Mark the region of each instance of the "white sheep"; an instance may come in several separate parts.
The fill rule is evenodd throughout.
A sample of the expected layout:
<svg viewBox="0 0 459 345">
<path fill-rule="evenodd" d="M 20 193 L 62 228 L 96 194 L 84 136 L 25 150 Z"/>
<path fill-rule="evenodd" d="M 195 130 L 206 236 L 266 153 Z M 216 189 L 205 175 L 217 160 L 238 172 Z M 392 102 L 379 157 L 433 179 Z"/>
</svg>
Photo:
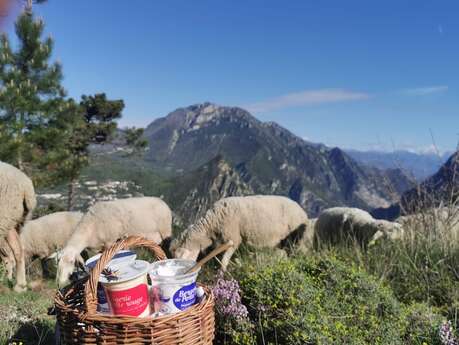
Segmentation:
<svg viewBox="0 0 459 345">
<path fill-rule="evenodd" d="M 111 245 L 119 238 L 129 235 L 139 235 L 151 240 L 159 244 L 165 239 L 170 237 L 172 233 L 172 212 L 166 203 L 159 198 L 153 197 L 143 197 L 139 198 L 120 199 L 113 201 L 99 202 L 92 206 L 77 225 L 67 244 L 62 251 L 58 266 L 57 278 L 59 286 L 66 284 L 74 268 L 75 262 L 81 252 L 87 248 L 98 251 Z"/>
<path fill-rule="evenodd" d="M 175 257 L 196 260 L 200 252 L 211 246 L 232 241 L 234 246 L 226 251 L 222 259 L 222 268 L 226 269 L 231 257 L 242 242 L 258 248 L 266 247 L 274 248 L 295 231 L 304 231 L 308 218 L 304 210 L 295 202 L 285 197 L 277 196 L 249 196 L 245 197 L 229 197 L 216 202 L 198 222 L 187 229 L 176 239 L 171 243 L 171 251 Z"/>
<path fill-rule="evenodd" d="M 83 216 L 82 212 L 56 212 L 27 222 L 22 229 L 20 236 L 20 240 L 23 247 L 25 260 L 27 262 L 34 257 L 41 259 L 52 257 L 60 250 L 64 247 L 76 226 Z M 15 266 L 14 257 L 5 257 L 4 253 L 11 255 L 11 250 L 8 254 L 8 248 L 2 245 L 1 247 L 3 252 L 0 251 L 0 255 L 7 266 L 8 276 L 12 275 L 9 270 Z M 82 258 L 78 260 L 82 263 Z"/>
<path fill-rule="evenodd" d="M 336 245 L 350 240 L 356 242 L 365 247 L 374 239 L 375 234 L 385 234 L 393 232 L 401 226 L 399 224 L 382 220 L 376 220 L 367 212 L 358 208 L 336 207 L 322 211 L 315 225 L 314 242 L 316 247 L 322 244 Z"/>
<path fill-rule="evenodd" d="M 31 216 L 32 212 L 36 205 L 36 200 L 35 193 L 32 181 L 22 172 L 16 168 L 6 163 L 0 162 L 0 238 L 5 238 L 14 256 L 17 265 L 16 274 L 16 284 L 14 290 L 23 292 L 26 288 L 25 262 L 23 250 L 18 233 L 23 225 Z"/>
<path fill-rule="evenodd" d="M 379 232 L 374 235 L 372 242 L 374 243 L 381 238 L 387 238 L 393 241 L 402 239 L 413 240 L 416 233 L 423 233 L 430 236 L 440 236 L 454 242 L 459 241 L 459 209 L 454 207 L 442 207 L 424 210 L 423 212 L 402 216 L 397 219 L 396 222 L 400 226 L 391 231 Z"/>
</svg>

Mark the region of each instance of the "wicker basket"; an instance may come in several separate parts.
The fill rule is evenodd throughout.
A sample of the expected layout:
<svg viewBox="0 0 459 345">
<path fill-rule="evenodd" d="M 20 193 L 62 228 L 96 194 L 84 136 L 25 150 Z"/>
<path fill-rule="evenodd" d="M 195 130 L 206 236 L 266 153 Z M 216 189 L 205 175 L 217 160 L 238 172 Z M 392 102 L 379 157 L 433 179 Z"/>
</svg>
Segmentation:
<svg viewBox="0 0 459 345">
<path fill-rule="evenodd" d="M 110 248 L 104 252 L 88 278 L 79 281 L 58 292 L 55 298 L 55 307 L 57 320 L 60 330 L 60 339 L 62 344 L 139 344 L 176 345 L 212 344 L 214 337 L 214 300 L 211 291 L 204 286 L 205 296 L 201 302 L 182 312 L 155 318 L 120 317 L 100 314 L 96 313 L 97 303 L 97 295 L 96 291 L 99 277 L 102 270 L 118 250 L 145 247 L 154 253 L 157 259 L 161 260 L 166 257 L 161 248 L 153 242 L 140 237 L 133 236 L 118 241 Z"/>
</svg>

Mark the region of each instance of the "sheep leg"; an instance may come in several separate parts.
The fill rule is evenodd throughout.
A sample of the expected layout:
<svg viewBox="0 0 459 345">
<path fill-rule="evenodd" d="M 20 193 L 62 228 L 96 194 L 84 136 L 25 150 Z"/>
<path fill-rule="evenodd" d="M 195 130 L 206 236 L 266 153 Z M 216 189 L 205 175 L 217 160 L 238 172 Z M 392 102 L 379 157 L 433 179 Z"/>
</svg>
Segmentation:
<svg viewBox="0 0 459 345">
<path fill-rule="evenodd" d="M 7 257 L 5 258 L 7 274 L 7 279 L 11 281 L 13 280 L 13 275 L 15 268 L 15 261 L 13 253 L 10 247 L 8 250 Z"/>
<path fill-rule="evenodd" d="M 5 265 L 5 266 L 7 273 L 7 279 L 11 281 L 13 278 L 13 274 L 15 266 L 15 263 L 14 256 L 10 247 L 7 242 L 4 242 L 1 249 L 0 250 L 0 256 Z"/>
<path fill-rule="evenodd" d="M 222 270 L 225 271 L 227 270 L 227 267 L 229 263 L 232 256 L 236 250 L 238 248 L 235 246 L 231 247 L 224 253 L 224 254 L 221 261 L 222 265 Z"/>
<path fill-rule="evenodd" d="M 16 284 L 14 290 L 18 292 L 26 291 L 26 283 L 25 262 L 24 253 L 21 242 L 20 242 L 18 233 L 15 229 L 11 229 L 7 234 L 6 240 L 11 248 L 16 262 Z"/>
</svg>

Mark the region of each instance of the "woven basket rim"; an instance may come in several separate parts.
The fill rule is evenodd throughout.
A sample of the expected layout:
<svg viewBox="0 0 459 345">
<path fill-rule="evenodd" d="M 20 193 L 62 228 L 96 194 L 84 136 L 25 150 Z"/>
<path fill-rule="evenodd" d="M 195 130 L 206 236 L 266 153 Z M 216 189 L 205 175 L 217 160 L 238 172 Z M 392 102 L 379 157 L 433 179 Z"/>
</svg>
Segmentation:
<svg viewBox="0 0 459 345">
<path fill-rule="evenodd" d="M 128 249 L 136 247 L 145 247 L 154 253 L 157 259 L 167 258 L 159 246 L 154 242 L 139 236 L 131 236 L 117 241 L 109 248 L 103 252 L 99 261 L 91 271 L 89 276 L 71 284 L 56 293 L 54 303 L 57 311 L 73 313 L 82 322 L 86 321 L 110 324 L 150 324 L 154 322 L 159 324 L 164 321 L 178 320 L 188 315 L 198 315 L 210 305 L 214 305 L 214 298 L 212 290 L 208 287 L 202 284 L 196 284 L 205 290 L 204 298 L 200 302 L 183 311 L 172 314 L 168 314 L 155 317 L 150 315 L 146 317 L 141 317 L 105 314 L 99 313 L 95 311 L 97 303 L 97 295 L 96 291 L 98 278 L 102 270 L 111 259 L 116 252 L 121 249 Z M 67 304 L 67 298 L 78 289 L 83 292 L 83 302 L 77 307 Z"/>
<path fill-rule="evenodd" d="M 63 294 L 59 291 L 55 294 L 54 303 L 57 311 L 64 311 L 73 313 L 79 319 L 83 321 L 87 320 L 88 321 L 112 324 L 124 324 L 128 323 L 143 324 L 148 324 L 152 322 L 159 323 L 182 318 L 188 314 L 200 314 L 209 304 L 213 304 L 214 297 L 211 289 L 205 285 L 197 284 L 205 290 L 204 298 L 200 302 L 183 311 L 171 314 L 167 314 L 159 316 L 153 316 L 141 317 L 116 315 L 97 313 L 93 314 L 89 314 L 85 312 L 83 305 L 79 308 L 74 308 L 65 303 L 65 297 L 71 292 L 70 288 L 67 294 Z"/>
</svg>

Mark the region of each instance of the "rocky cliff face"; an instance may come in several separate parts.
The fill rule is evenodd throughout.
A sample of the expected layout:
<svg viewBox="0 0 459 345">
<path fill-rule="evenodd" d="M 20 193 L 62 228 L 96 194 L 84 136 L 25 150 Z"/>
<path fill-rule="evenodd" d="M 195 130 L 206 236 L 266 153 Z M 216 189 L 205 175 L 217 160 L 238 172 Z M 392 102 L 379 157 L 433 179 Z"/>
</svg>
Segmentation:
<svg viewBox="0 0 459 345">
<path fill-rule="evenodd" d="M 391 220 L 395 219 L 401 215 L 420 212 L 425 209 L 433 207 L 438 207 L 442 205 L 447 206 L 459 206 L 459 152 L 456 152 L 449 158 L 445 164 L 441 166 L 437 172 L 423 182 L 411 188 L 401 195 L 400 202 L 394 204 L 389 207 L 378 208 L 372 211 L 372 215 L 376 218 L 386 219 Z"/>
<path fill-rule="evenodd" d="M 177 187 L 172 189 L 166 198 L 170 200 L 172 204 L 176 205 L 176 221 L 179 225 L 186 226 L 194 222 L 204 214 L 219 199 L 231 196 L 241 196 L 255 194 L 250 186 L 244 183 L 239 173 L 228 164 L 221 156 L 218 156 L 195 171 L 182 176 L 175 177 L 173 184 Z"/>
<path fill-rule="evenodd" d="M 452 155 L 442 167 L 433 175 L 420 184 L 418 187 L 414 188 L 403 194 L 401 201 L 401 208 L 407 212 L 416 212 L 418 209 L 435 206 L 442 204 L 450 205 L 457 202 L 459 195 L 459 152 L 457 152 Z"/>
<path fill-rule="evenodd" d="M 364 167 L 338 148 L 331 149 L 324 146 L 306 142 L 279 125 L 274 123 L 263 123 L 241 108 L 216 106 L 210 102 L 179 109 L 149 125 L 144 133 L 150 144 L 146 159 L 156 168 L 168 174 L 174 174 L 182 186 L 181 198 L 178 190 L 175 199 L 183 199 L 181 208 L 190 209 L 190 214 L 199 214 L 214 201 L 223 196 L 257 193 L 287 195 L 302 205 L 314 217 L 322 208 L 337 205 L 349 205 L 367 209 L 389 205 L 396 201 L 402 191 L 409 183 L 402 173 L 389 173 L 373 168 Z"/>
</svg>

